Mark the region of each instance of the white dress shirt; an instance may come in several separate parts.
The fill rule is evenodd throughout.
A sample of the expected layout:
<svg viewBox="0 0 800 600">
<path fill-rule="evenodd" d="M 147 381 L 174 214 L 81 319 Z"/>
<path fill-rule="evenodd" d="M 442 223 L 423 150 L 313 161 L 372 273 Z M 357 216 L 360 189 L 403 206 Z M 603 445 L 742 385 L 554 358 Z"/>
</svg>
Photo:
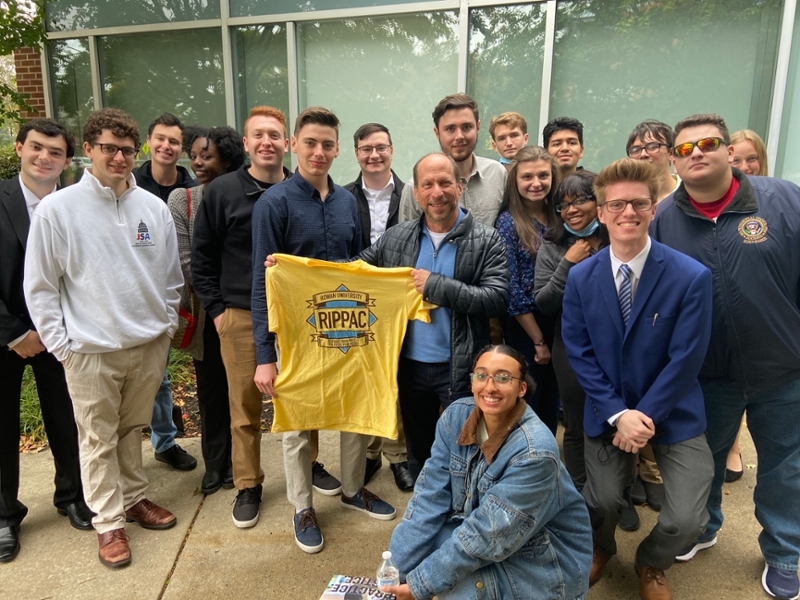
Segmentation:
<svg viewBox="0 0 800 600">
<path fill-rule="evenodd" d="M 393 176 L 390 176 L 389 181 L 381 190 L 373 190 L 365 185 L 362 178 L 362 188 L 368 203 L 370 214 L 370 243 L 374 244 L 381 235 L 385 232 L 389 214 L 389 207 L 392 194 L 395 186 Z"/>
</svg>

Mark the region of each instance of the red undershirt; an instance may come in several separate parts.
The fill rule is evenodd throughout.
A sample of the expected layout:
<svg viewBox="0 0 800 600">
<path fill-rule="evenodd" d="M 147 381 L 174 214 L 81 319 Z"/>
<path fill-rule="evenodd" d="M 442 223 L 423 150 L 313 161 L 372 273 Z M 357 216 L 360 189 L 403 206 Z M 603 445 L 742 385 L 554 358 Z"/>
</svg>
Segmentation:
<svg viewBox="0 0 800 600">
<path fill-rule="evenodd" d="M 709 219 L 716 220 L 721 213 L 733 198 L 740 186 L 738 180 L 733 176 L 729 189 L 723 197 L 716 201 L 705 203 L 700 203 L 689 197 L 692 206 L 701 214 Z"/>
</svg>

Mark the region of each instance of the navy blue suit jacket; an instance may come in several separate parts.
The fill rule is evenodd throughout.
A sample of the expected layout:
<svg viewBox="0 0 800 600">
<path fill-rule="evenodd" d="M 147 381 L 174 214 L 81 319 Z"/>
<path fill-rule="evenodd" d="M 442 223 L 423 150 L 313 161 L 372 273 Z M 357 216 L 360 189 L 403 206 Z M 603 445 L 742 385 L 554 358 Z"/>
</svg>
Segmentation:
<svg viewBox="0 0 800 600">
<path fill-rule="evenodd" d="M 627 327 L 623 323 L 608 247 L 570 269 L 563 302 L 562 335 L 571 365 L 586 394 L 584 429 L 588 437 L 596 437 L 609 430 L 608 419 L 627 408 L 639 410 L 654 421 L 657 430 L 651 441 L 656 444 L 671 444 L 696 437 L 706 430 L 704 402 L 697 376 L 705 358 L 711 332 L 712 280 L 710 270 L 693 259 L 653 240 L 652 245 L 635 293 Z"/>
</svg>

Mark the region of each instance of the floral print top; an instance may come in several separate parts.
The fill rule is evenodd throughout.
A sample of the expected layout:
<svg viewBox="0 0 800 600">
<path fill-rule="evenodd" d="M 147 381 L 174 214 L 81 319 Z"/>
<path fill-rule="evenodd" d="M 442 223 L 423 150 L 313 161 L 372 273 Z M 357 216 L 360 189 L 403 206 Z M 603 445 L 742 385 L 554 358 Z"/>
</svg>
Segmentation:
<svg viewBox="0 0 800 600">
<path fill-rule="evenodd" d="M 510 300 L 508 310 L 509 316 L 531 313 L 536 307 L 534 296 L 535 258 L 523 244 L 517 233 L 512 216 L 508 211 L 503 211 L 498 217 L 495 225 L 504 243 L 510 276 Z M 547 227 L 536 220 L 532 219 L 534 225 L 542 237 Z"/>
</svg>

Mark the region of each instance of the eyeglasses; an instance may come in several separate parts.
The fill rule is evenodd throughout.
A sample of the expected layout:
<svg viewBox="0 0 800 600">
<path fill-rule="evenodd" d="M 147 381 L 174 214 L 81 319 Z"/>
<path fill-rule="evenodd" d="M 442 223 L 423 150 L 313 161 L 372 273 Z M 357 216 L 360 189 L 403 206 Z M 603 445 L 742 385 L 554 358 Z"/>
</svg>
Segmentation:
<svg viewBox="0 0 800 600">
<path fill-rule="evenodd" d="M 585 196 L 577 198 L 572 202 L 562 202 L 555 206 L 555 210 L 558 212 L 563 212 L 568 210 L 572 206 L 576 207 L 580 207 L 587 203 L 596 201 L 595 197 L 588 196 Z"/>
<path fill-rule="evenodd" d="M 632 205 L 635 211 L 640 212 L 646 212 L 652 209 L 654 203 L 652 199 L 648 198 L 638 198 L 640 199 L 628 200 L 611 200 L 601 204 L 600 206 L 605 208 L 609 213 L 620 213 L 625 210 L 628 204 Z"/>
<path fill-rule="evenodd" d="M 648 155 L 653 154 L 658 152 L 660 147 L 667 147 L 667 144 L 663 143 L 651 142 L 653 143 L 648 143 L 643 146 L 633 146 L 628 149 L 627 153 L 629 157 L 636 157 L 640 155 L 644 149 L 647 151 Z"/>
<path fill-rule="evenodd" d="M 485 384 L 489 378 L 493 379 L 496 385 L 501 386 L 510 385 L 513 380 L 517 380 L 521 381 L 523 379 L 503 373 L 499 373 L 492 375 L 482 372 L 475 372 L 470 374 L 471 381 Z"/>
<path fill-rule="evenodd" d="M 381 144 L 374 146 L 362 146 L 357 148 L 357 151 L 363 156 L 367 156 L 371 155 L 374 150 L 381 155 L 388 153 L 388 149 L 392 147 L 391 145 Z"/>
<path fill-rule="evenodd" d="M 115 156 L 120 150 L 125 158 L 130 158 L 135 156 L 139 151 L 137 148 L 128 146 L 122 147 L 113 144 L 101 143 L 95 143 L 92 145 L 99 146 L 102 154 L 109 156 Z"/>
<path fill-rule="evenodd" d="M 717 150 L 721 144 L 726 144 L 722 138 L 716 137 L 707 137 L 694 142 L 688 142 L 674 146 L 673 148 L 673 152 L 676 157 L 684 158 L 690 156 L 693 152 L 695 146 L 703 152 L 711 152 Z"/>
</svg>

